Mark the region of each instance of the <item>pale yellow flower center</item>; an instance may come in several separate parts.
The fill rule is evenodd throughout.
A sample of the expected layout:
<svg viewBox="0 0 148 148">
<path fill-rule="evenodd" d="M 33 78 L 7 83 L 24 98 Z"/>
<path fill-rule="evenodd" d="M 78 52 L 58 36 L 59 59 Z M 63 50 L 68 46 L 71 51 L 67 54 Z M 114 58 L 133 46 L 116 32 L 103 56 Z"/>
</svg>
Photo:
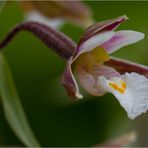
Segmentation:
<svg viewBox="0 0 148 148">
<path fill-rule="evenodd" d="M 105 51 L 106 50 L 100 47 L 96 47 L 96 48 L 89 52 L 84 53 L 80 55 L 76 61 L 77 65 L 78 63 L 79 65 L 84 67 L 84 66 L 88 68 L 86 69 L 90 69 L 93 65 L 98 64 L 104 64 L 102 63 L 109 60 L 109 56 L 107 52 Z"/>
</svg>

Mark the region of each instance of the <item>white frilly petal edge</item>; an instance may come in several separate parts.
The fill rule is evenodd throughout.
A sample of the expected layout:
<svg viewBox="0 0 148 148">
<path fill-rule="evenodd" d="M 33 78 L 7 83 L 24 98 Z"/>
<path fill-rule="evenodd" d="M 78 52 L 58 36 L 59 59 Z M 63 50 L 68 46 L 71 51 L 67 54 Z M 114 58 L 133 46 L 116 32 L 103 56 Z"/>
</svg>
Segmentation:
<svg viewBox="0 0 148 148">
<path fill-rule="evenodd" d="M 108 80 L 103 76 L 99 77 L 99 81 L 104 89 L 105 90 L 108 92 L 112 93 L 117 99 L 122 107 L 124 108 L 127 113 L 129 118 L 132 119 L 134 119 L 141 114 L 146 112 L 148 108 L 148 79 L 145 77 L 136 73 L 124 73 L 126 74 L 122 75 L 122 78 L 115 77 L 109 80 Z M 124 81 L 126 84 L 126 89 L 124 93 L 122 94 L 115 90 L 109 86 L 109 82 L 116 82 L 121 80 Z"/>
<path fill-rule="evenodd" d="M 143 39 L 144 38 L 144 34 L 136 31 L 128 30 L 123 30 L 115 32 L 115 35 L 109 40 L 101 45 L 101 47 L 103 47 L 108 53 L 112 53 L 119 49 L 123 47 L 137 42 Z"/>
<path fill-rule="evenodd" d="M 55 29 L 59 29 L 64 23 L 64 20 L 61 18 L 54 18 L 50 19 L 46 17 L 37 11 L 35 10 L 31 10 L 33 11 L 26 12 L 25 17 L 25 21 L 34 21 L 38 22 L 43 23 L 46 25 L 51 27 Z"/>
</svg>

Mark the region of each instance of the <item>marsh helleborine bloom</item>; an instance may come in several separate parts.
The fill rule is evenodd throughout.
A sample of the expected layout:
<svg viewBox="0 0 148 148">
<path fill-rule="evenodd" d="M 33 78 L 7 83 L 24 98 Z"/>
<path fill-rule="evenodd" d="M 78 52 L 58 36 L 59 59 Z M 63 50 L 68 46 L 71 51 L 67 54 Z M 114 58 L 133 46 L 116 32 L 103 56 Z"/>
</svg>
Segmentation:
<svg viewBox="0 0 148 148">
<path fill-rule="evenodd" d="M 126 111 L 129 118 L 133 119 L 139 115 L 147 110 L 148 106 L 148 90 L 148 67 L 127 61 L 116 58 L 111 57 L 108 55 L 124 46 L 134 43 L 144 38 L 144 34 L 134 31 L 127 30 L 119 31 L 114 31 L 119 25 L 127 19 L 126 15 L 118 18 L 98 23 L 88 28 L 82 37 L 79 43 L 76 48 L 75 43 L 64 34 L 45 25 L 41 23 L 32 22 L 28 22 L 24 23 L 18 25 L 9 32 L 5 38 L 0 44 L 0 49 L 4 48 L 18 32 L 23 31 L 28 31 L 35 35 L 38 38 L 61 57 L 67 60 L 67 64 L 62 78 L 62 83 L 71 97 L 82 98 L 82 96 L 79 92 L 78 86 L 72 72 L 72 69 L 75 69 L 79 80 L 82 85 L 86 91 L 92 95 L 97 96 L 101 96 L 108 92 L 112 93 L 117 99 L 121 105 Z"/>
<path fill-rule="evenodd" d="M 43 23 L 57 29 L 66 21 L 67 21 L 82 27 L 88 27 L 93 21 L 91 17 L 91 11 L 87 5 L 85 5 L 85 3 L 78 1 L 55 1 L 57 0 L 51 1 L 33 1 L 29 0 L 31 1 L 21 1 L 20 3 L 23 9 L 24 11 L 25 9 L 25 20 L 30 21 L 35 21 Z"/>
<path fill-rule="evenodd" d="M 144 34 L 139 32 L 128 30 L 114 31 L 121 23 L 128 19 L 126 16 L 123 16 L 118 18 L 110 20 L 105 21 L 94 25 L 88 28 L 82 37 L 77 47 L 77 50 L 75 55 L 69 59 L 67 63 L 66 68 L 63 75 L 62 82 L 67 91 L 69 95 L 73 97 L 82 98 L 82 96 L 79 92 L 79 88 L 71 70 L 75 68 L 76 73 L 79 80 L 81 84 L 87 92 L 94 96 L 101 96 L 108 92 L 112 93 L 117 99 L 121 105 L 127 113 L 129 118 L 133 119 L 148 109 L 148 80 L 146 77 L 148 73 L 148 68 L 143 66 L 132 63 L 122 60 L 113 58 L 109 56 L 112 53 L 124 46 L 135 43 L 144 38 Z M 144 74 L 145 76 L 141 75 Z"/>
</svg>

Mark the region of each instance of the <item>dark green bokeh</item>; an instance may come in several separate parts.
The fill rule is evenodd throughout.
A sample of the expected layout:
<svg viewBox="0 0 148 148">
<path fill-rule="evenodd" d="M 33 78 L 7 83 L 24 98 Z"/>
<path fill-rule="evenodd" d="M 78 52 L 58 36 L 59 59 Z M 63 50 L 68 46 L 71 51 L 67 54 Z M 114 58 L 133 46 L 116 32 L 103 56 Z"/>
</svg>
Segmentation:
<svg viewBox="0 0 148 148">
<path fill-rule="evenodd" d="M 125 111 L 121 107 L 117 101 L 112 95 L 108 94 L 103 97 L 92 97 L 83 90 L 82 91 L 85 96 L 83 100 L 75 101 L 68 97 L 63 87 L 61 86 L 60 81 L 65 65 L 65 61 L 61 59 L 53 52 L 31 34 L 30 33 L 22 32 L 16 36 L 13 40 L 5 49 L 4 53 L 12 71 L 13 78 L 29 121 L 38 139 L 43 146 L 91 146 L 104 141 L 109 138 L 123 134 L 129 131 L 138 129 L 142 118 L 146 119 L 142 116 L 133 121 L 128 119 Z M 87 1 L 86 3 L 92 8 L 95 20 L 99 21 L 120 16 L 125 14 L 131 19 L 120 26 L 119 29 L 135 30 L 147 34 L 144 40 L 134 45 L 129 46 L 115 53 L 114 55 L 120 57 L 144 64 L 148 65 L 147 53 L 148 43 L 148 19 L 147 15 L 148 11 L 148 2 L 92 2 Z M 11 28 L 13 26 L 23 20 L 23 16 L 22 11 L 17 2 L 10 2 L 0 15 L 0 37 L 1 41 L 3 38 Z M 9 146 L 16 145 L 22 145 L 18 139 L 15 136 L 7 124 L 4 117 L 2 109 L 2 105 L 0 105 L 0 115 L 1 119 L 0 126 L 0 146 L 5 145 Z M 61 30 L 77 42 L 83 32 L 83 30 L 66 23 Z M 139 140 L 141 147 L 144 142 Z M 138 122 L 138 127 L 134 125 Z"/>
</svg>

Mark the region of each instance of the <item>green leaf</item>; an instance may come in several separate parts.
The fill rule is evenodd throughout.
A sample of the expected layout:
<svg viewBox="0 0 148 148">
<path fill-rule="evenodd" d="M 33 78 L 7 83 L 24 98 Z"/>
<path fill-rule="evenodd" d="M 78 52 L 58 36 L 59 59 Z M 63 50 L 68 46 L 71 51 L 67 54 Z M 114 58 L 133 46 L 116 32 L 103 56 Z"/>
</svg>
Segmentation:
<svg viewBox="0 0 148 148">
<path fill-rule="evenodd" d="M 10 71 L 2 53 L 0 53 L 0 93 L 4 109 L 5 116 L 9 124 L 14 132 L 23 143 L 24 145 L 29 146 L 36 147 L 34 146 L 39 146 L 39 144 L 36 139 L 30 127 L 24 112 L 19 98 L 16 91 L 12 78 Z"/>
</svg>

